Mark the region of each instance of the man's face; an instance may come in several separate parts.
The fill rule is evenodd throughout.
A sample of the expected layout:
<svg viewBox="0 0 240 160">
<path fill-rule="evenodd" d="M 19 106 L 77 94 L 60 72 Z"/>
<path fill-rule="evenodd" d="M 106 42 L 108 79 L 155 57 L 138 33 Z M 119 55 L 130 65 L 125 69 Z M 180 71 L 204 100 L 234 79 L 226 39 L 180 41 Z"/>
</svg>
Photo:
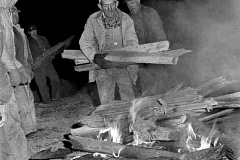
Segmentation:
<svg viewBox="0 0 240 160">
<path fill-rule="evenodd" d="M 37 36 L 37 30 L 35 29 L 31 31 L 30 30 L 29 34 L 32 38 L 36 38 Z"/>
<path fill-rule="evenodd" d="M 112 18 L 115 14 L 117 6 L 117 2 L 115 0 L 114 2 L 110 1 L 102 1 L 101 4 L 102 9 L 106 17 Z"/>
<path fill-rule="evenodd" d="M 17 11 L 13 11 L 12 14 L 12 20 L 14 25 L 18 24 L 19 20 L 19 16 Z"/>
<path fill-rule="evenodd" d="M 140 2 L 137 0 L 130 0 L 132 1 L 128 1 L 127 4 L 127 5 L 129 9 L 132 13 L 136 13 L 138 11 L 139 5 Z"/>
</svg>

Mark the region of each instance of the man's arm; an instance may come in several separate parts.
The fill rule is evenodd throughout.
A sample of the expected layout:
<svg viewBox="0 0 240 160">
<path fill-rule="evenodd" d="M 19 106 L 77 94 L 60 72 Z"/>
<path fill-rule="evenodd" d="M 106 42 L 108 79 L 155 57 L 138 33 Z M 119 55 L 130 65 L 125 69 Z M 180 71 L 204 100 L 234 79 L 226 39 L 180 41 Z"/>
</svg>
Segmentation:
<svg viewBox="0 0 240 160">
<path fill-rule="evenodd" d="M 153 31 L 153 36 L 155 36 L 154 41 L 157 42 L 167 40 L 167 38 L 166 34 L 164 30 L 162 21 L 158 13 L 153 9 L 152 10 L 150 16 L 148 20 L 150 21 Z"/>
<path fill-rule="evenodd" d="M 94 35 L 94 31 L 92 23 L 90 18 L 88 18 L 87 23 L 85 25 L 84 30 L 79 41 L 80 47 L 82 51 L 92 63 L 94 58 L 94 57 L 96 53 L 97 52 L 95 47 L 96 43 L 96 41 Z"/>
<path fill-rule="evenodd" d="M 135 29 L 134 28 L 134 23 L 132 19 L 128 16 L 126 30 L 126 34 L 127 46 L 123 46 L 125 47 L 130 46 L 135 46 L 139 44 Z"/>
</svg>

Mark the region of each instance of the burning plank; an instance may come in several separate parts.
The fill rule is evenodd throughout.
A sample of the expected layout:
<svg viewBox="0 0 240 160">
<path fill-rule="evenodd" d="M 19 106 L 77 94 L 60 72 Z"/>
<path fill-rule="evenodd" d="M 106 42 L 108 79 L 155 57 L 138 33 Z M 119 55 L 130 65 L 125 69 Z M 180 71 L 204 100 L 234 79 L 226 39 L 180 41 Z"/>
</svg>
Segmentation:
<svg viewBox="0 0 240 160">
<path fill-rule="evenodd" d="M 218 139 L 218 143 L 223 144 L 227 146 L 233 151 L 234 155 L 238 158 L 240 158 L 240 141 L 237 139 L 232 138 L 225 134 L 220 132 L 215 129 L 214 129 L 215 131 L 213 135 L 212 136 L 213 139 Z M 190 117 L 189 120 L 191 123 L 194 129 L 198 135 L 203 135 L 204 137 L 208 137 L 212 131 L 212 129 L 211 129 L 198 120 L 192 117 Z"/>
<path fill-rule="evenodd" d="M 133 125 L 132 124 L 132 129 L 134 132 L 134 134 L 137 134 L 141 140 L 146 141 L 154 141 L 158 140 L 165 141 L 170 141 L 179 140 L 180 138 L 180 132 L 178 129 L 171 127 L 173 128 L 167 127 L 159 127 L 155 125 L 155 123 L 149 120 L 142 120 L 141 118 L 137 117 Z"/>
<path fill-rule="evenodd" d="M 107 141 L 98 141 L 86 138 L 78 137 L 74 136 L 70 136 L 70 141 L 73 145 L 72 148 L 78 150 L 90 152 L 95 153 L 95 152 L 100 153 L 111 155 L 117 155 L 117 157 L 130 158 L 139 158 L 146 159 L 151 158 L 164 157 L 174 159 L 180 159 L 183 155 L 181 154 L 167 151 L 155 149 L 143 148 L 131 146 L 128 146 L 120 144 Z"/>
<path fill-rule="evenodd" d="M 184 160 L 206 160 L 215 159 L 217 160 L 217 158 L 220 154 L 222 150 L 223 146 L 221 145 L 207 149 L 202 150 L 193 152 L 186 154 L 186 157 L 185 155 Z"/>
</svg>

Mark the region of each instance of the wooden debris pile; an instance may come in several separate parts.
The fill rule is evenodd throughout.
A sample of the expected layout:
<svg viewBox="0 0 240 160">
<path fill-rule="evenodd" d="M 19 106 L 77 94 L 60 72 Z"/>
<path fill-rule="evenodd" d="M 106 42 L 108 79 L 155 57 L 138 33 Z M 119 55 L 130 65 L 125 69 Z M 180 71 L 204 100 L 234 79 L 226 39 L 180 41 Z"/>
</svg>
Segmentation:
<svg viewBox="0 0 240 160">
<path fill-rule="evenodd" d="M 142 159 L 197 159 L 210 159 L 217 159 L 227 155 L 226 147 L 232 151 L 231 157 L 240 157 L 240 143 L 234 140 L 230 137 L 220 132 L 214 127 L 207 125 L 217 119 L 226 116 L 240 106 L 240 93 L 230 94 L 218 97 L 208 97 L 214 92 L 233 83 L 220 77 L 208 82 L 196 88 L 185 88 L 181 89 L 181 85 L 174 88 L 165 94 L 139 98 L 129 102 L 119 100 L 108 104 L 98 106 L 90 115 L 81 120 L 82 127 L 76 129 L 72 129 L 70 139 L 74 149 L 95 153 L 100 153 L 114 156 L 115 157 Z M 115 135 L 122 137 L 120 141 L 113 141 L 112 130 L 119 131 Z M 203 139 L 207 139 L 208 147 L 203 145 Z"/>
</svg>

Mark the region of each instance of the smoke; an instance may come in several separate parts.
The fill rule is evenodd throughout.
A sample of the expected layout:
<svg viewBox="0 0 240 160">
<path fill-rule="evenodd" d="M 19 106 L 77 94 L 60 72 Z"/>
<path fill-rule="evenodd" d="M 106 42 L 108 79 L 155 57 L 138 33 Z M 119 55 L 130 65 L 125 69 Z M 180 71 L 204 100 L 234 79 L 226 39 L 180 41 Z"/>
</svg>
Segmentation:
<svg viewBox="0 0 240 160">
<path fill-rule="evenodd" d="M 145 4 L 157 10 L 164 24 L 164 28 L 171 44 L 172 49 L 180 48 L 191 49 L 193 53 L 189 53 L 180 58 L 177 66 L 171 66 L 172 78 L 176 81 L 182 81 L 188 85 L 195 86 L 219 76 L 223 76 L 228 79 L 240 81 L 240 0 L 186 0 L 184 1 L 150 0 L 143 4 Z"/>
</svg>

